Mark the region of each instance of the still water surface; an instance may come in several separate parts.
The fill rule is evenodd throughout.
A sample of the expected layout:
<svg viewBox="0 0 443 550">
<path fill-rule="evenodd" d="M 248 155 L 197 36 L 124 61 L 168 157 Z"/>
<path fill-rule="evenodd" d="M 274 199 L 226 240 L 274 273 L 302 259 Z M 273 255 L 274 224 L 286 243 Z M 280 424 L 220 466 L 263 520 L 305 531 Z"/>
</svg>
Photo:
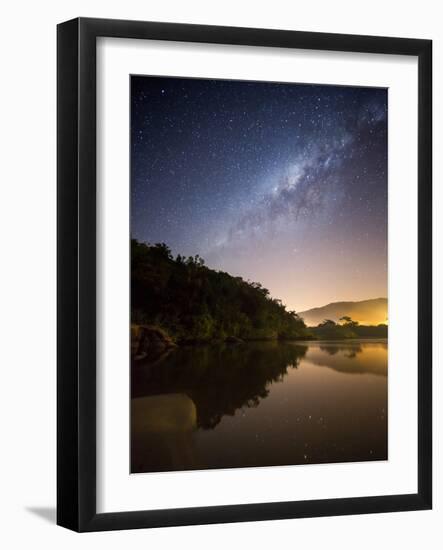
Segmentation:
<svg viewBox="0 0 443 550">
<path fill-rule="evenodd" d="M 132 366 L 131 432 L 131 472 L 146 472 L 216 468 L 228 468 L 375 460 L 387 460 L 387 340 L 354 341 L 278 342 L 263 342 L 228 345 L 178 348 L 154 363 L 136 364 Z"/>
</svg>

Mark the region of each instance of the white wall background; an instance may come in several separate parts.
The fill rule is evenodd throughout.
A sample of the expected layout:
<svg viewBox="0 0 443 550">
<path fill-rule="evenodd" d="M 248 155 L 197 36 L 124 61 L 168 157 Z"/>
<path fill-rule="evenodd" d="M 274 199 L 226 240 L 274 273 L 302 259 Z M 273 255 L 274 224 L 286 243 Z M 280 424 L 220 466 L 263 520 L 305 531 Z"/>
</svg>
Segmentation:
<svg viewBox="0 0 443 550">
<path fill-rule="evenodd" d="M 110 549 L 133 545 L 155 548 L 182 547 L 223 549 L 250 546 L 256 549 L 284 546 L 333 549 L 414 548 L 420 546 L 430 549 L 442 547 L 443 489 L 438 468 L 443 459 L 441 429 L 443 408 L 438 399 L 442 391 L 441 350 L 442 314 L 437 312 L 434 317 L 435 423 L 435 506 L 434 511 L 363 516 L 298 520 L 77 535 L 54 525 L 55 511 L 55 203 L 55 24 L 80 15 L 85 16 L 293 29 L 301 30 L 430 38 L 434 40 L 434 153 L 435 280 L 443 278 L 443 262 L 440 238 L 443 234 L 443 223 L 438 215 L 443 207 L 442 177 L 443 162 L 439 154 L 443 149 L 443 35 L 441 2 L 432 0 L 392 2 L 381 0 L 358 2 L 354 0 L 273 1 L 269 3 L 240 0 L 226 0 L 215 3 L 202 0 L 166 0 L 154 3 L 131 0 L 68 0 L 58 3 L 47 0 L 28 1 L 6 3 L 2 9 L 0 112 L 1 151 L 0 250 L 2 257 L 0 276 L 0 414 L 2 451 L 0 455 L 0 542 L 6 548 L 24 548 L 36 545 L 48 548 L 95 548 L 98 543 Z M 443 308 L 442 291 L 436 287 L 434 297 L 435 310 Z"/>
</svg>

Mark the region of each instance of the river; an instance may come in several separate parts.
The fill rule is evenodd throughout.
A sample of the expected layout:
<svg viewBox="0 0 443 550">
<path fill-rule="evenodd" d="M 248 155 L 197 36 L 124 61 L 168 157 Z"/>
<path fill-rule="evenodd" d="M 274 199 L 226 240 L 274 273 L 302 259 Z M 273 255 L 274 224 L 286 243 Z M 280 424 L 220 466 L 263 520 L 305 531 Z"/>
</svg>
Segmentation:
<svg viewBox="0 0 443 550">
<path fill-rule="evenodd" d="M 131 366 L 131 473 L 181 470 L 310 464 L 387 459 L 387 340 L 349 340 L 344 341 L 274 342 L 260 342 L 177 348 L 154 363 L 136 363 Z"/>
</svg>

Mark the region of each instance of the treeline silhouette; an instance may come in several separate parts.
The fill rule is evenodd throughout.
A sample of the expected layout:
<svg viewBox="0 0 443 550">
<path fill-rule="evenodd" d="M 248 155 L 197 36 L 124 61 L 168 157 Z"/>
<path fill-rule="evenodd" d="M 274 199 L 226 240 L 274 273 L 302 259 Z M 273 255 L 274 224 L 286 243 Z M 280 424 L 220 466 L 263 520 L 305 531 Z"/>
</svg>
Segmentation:
<svg viewBox="0 0 443 550">
<path fill-rule="evenodd" d="M 372 325 L 361 325 L 356 321 L 352 320 L 349 316 L 343 316 L 337 323 L 330 319 L 326 319 L 316 327 L 310 327 L 311 333 L 318 339 L 322 339 L 326 340 L 331 339 L 373 338 L 388 338 L 388 327 L 386 324 Z"/>
<path fill-rule="evenodd" d="M 281 301 L 271 297 L 269 291 L 259 283 L 246 281 L 240 277 L 234 277 L 225 272 L 213 270 L 204 265 L 204 261 L 200 256 L 186 257 L 179 255 L 174 258 L 168 246 L 162 242 L 152 245 L 131 239 L 131 315 L 133 324 L 150 324 L 163 328 L 177 343 L 188 343 L 230 339 L 253 340 L 304 339 L 312 337 L 302 319 L 293 311 L 288 311 Z"/>
</svg>

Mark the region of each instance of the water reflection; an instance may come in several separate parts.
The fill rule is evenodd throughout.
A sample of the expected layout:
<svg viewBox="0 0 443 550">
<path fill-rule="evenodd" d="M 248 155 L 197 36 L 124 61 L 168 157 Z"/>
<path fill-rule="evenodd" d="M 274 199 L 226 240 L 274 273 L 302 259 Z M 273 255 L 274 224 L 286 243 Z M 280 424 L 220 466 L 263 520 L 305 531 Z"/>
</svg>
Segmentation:
<svg viewBox="0 0 443 550">
<path fill-rule="evenodd" d="M 306 354 L 307 346 L 301 345 L 282 345 L 276 342 L 270 343 L 263 342 L 251 344 L 192 347 L 181 348 L 168 355 L 162 363 L 157 362 L 154 366 L 149 363 L 134 366 L 132 381 L 132 397 L 170 393 L 183 393 L 189 396 L 197 406 L 197 426 L 207 429 L 215 427 L 224 415 L 233 415 L 240 407 L 257 407 L 262 399 L 269 395 L 269 384 L 273 382 L 281 382 L 290 368 L 297 368 L 302 357 Z"/>
<path fill-rule="evenodd" d="M 352 342 L 330 342 L 311 346 L 309 356 L 309 360 L 317 365 L 328 367 L 340 372 L 352 374 L 371 374 L 387 376 L 387 341 L 377 341 L 369 342 L 354 341 Z M 321 352 L 327 352 L 327 356 Z"/>
<path fill-rule="evenodd" d="M 132 472 L 275 465 L 382 459 L 387 457 L 387 347 L 385 342 L 326 342 L 292 343 L 262 342 L 232 345 L 180 348 L 153 363 L 135 364 L 132 368 L 132 429 L 131 468 Z"/>
<path fill-rule="evenodd" d="M 363 350 L 360 342 L 327 342 L 319 345 L 319 349 L 326 352 L 330 355 L 335 355 L 339 352 L 344 352 L 345 357 L 354 358 L 359 352 L 360 354 Z"/>
</svg>

